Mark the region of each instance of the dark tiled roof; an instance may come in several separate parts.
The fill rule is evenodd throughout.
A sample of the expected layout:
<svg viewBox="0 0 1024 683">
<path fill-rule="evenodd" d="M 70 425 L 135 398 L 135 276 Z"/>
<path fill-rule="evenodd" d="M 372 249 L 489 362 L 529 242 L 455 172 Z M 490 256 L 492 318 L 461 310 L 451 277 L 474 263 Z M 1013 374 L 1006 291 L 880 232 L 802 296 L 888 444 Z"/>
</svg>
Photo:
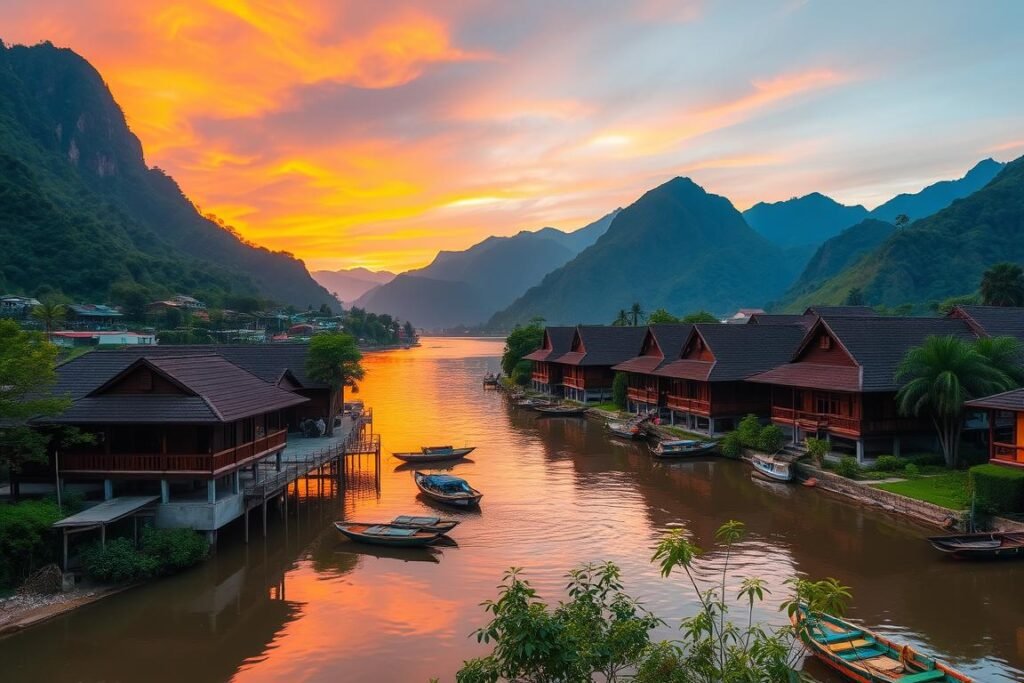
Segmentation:
<svg viewBox="0 0 1024 683">
<path fill-rule="evenodd" d="M 749 381 L 787 386 L 827 390 L 854 392 L 860 391 L 860 367 L 803 362 L 785 364 L 763 373 L 750 377 Z"/>
<path fill-rule="evenodd" d="M 622 327 L 610 326 L 580 326 L 575 329 L 581 338 L 586 353 L 570 352 L 556 358 L 550 358 L 555 362 L 572 365 L 591 366 L 613 366 L 632 358 L 638 354 L 647 328 L 638 326 L 626 326 Z"/>
<path fill-rule="evenodd" d="M 965 405 L 972 407 L 1024 412 L 1024 388 L 1020 388 L 997 394 L 965 402 Z"/>
<path fill-rule="evenodd" d="M 155 424 L 172 422 L 177 424 L 215 423 L 220 421 L 210 406 L 202 397 L 167 394 L 144 395 L 115 394 L 82 398 L 74 402 L 69 409 L 56 418 L 39 421 L 72 424 L 108 424 L 112 423 Z"/>
<path fill-rule="evenodd" d="M 815 322 L 816 316 L 812 315 L 792 314 L 754 314 L 750 319 L 748 324 L 757 325 L 799 325 L 807 329 Z"/>
<path fill-rule="evenodd" d="M 963 316 L 978 334 L 991 337 L 1010 336 L 1024 341 L 1024 308 L 962 305 L 954 308 L 950 316 Z"/>
<path fill-rule="evenodd" d="M 805 310 L 804 315 L 829 316 L 848 316 L 871 317 L 878 317 L 878 314 L 874 310 L 867 306 L 812 306 Z"/>
<path fill-rule="evenodd" d="M 658 375 L 678 379 L 688 379 L 702 381 L 709 381 L 711 373 L 714 367 L 714 362 L 685 359 L 683 360 L 677 360 L 667 364 L 654 373 Z"/>
<path fill-rule="evenodd" d="M 551 342 L 551 350 L 542 348 L 524 356 L 524 360 L 543 361 L 561 356 L 569 351 L 575 330 L 575 327 L 546 327 L 545 332 Z"/>
<path fill-rule="evenodd" d="M 741 325 L 697 324 L 694 333 L 702 336 L 715 359 L 704 381 L 730 381 L 741 380 L 789 361 L 806 333 L 801 325 Z M 700 368 L 691 364 L 701 361 L 680 361 L 689 365 L 668 364 L 657 373 L 674 378 L 673 371 L 684 372 L 683 378 L 699 379 L 691 375 Z"/>
<path fill-rule="evenodd" d="M 665 358 L 659 358 L 655 356 L 637 356 L 613 367 L 614 370 L 644 374 L 648 374 L 678 359 L 693 327 L 693 324 L 661 324 L 649 326 L 648 331 L 654 337 Z"/>
<path fill-rule="evenodd" d="M 638 373 L 639 374 L 649 374 L 665 363 L 665 359 L 657 356 L 638 356 L 612 367 L 617 371 Z"/>
</svg>

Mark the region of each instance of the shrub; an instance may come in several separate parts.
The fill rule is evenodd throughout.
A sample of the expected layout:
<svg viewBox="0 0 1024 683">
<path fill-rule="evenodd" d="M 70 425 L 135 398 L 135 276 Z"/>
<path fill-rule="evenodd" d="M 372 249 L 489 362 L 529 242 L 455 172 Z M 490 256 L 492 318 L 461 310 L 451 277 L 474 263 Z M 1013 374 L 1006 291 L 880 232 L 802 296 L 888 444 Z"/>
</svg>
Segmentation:
<svg viewBox="0 0 1024 683">
<path fill-rule="evenodd" d="M 176 572 L 196 564 L 205 559 L 209 550 L 209 543 L 201 534 L 189 529 L 163 529 L 147 528 L 143 534 L 141 552 L 155 559 L 158 572 L 162 574 Z"/>
<path fill-rule="evenodd" d="M 151 577 L 156 574 L 156 562 L 153 558 L 138 552 L 129 538 L 118 538 L 108 541 L 104 548 L 98 543 L 93 544 L 84 551 L 82 557 L 85 571 L 90 576 L 101 581 L 113 583 L 126 583 Z"/>
<path fill-rule="evenodd" d="M 808 456 L 820 467 L 824 462 L 824 460 L 831 450 L 831 443 L 826 439 L 822 439 L 810 437 L 805 440 Z"/>
<path fill-rule="evenodd" d="M 883 455 L 878 457 L 874 465 L 874 469 L 881 472 L 895 472 L 904 468 L 906 463 L 903 459 L 892 455 Z"/>
<path fill-rule="evenodd" d="M 969 472 L 970 487 L 980 504 L 987 506 L 997 513 L 1011 513 L 1024 512 L 1024 472 L 1019 471 L 995 464 L 985 464 L 972 467 Z"/>
<path fill-rule="evenodd" d="M 720 443 L 720 450 L 723 456 L 731 458 L 738 458 L 742 455 L 743 445 L 738 432 L 732 431 L 727 434 Z"/>
<path fill-rule="evenodd" d="M 511 374 L 511 377 L 514 383 L 519 386 L 526 386 L 530 383 L 532 375 L 532 363 L 526 360 L 522 360 L 516 363 Z"/>
<path fill-rule="evenodd" d="M 769 454 L 774 454 L 781 450 L 785 442 L 785 437 L 780 427 L 776 425 L 768 425 L 762 429 L 758 439 L 758 448 L 763 452 Z"/>
<path fill-rule="evenodd" d="M 756 415 L 749 414 L 741 420 L 736 431 L 739 435 L 739 438 L 744 447 L 755 449 L 759 447 L 759 441 L 762 428 L 759 420 Z"/>
<path fill-rule="evenodd" d="M 626 373 L 619 372 L 614 375 L 612 390 L 612 395 L 613 403 L 621 409 L 625 409 L 627 404 L 628 381 L 628 377 Z"/>
<path fill-rule="evenodd" d="M 855 458 L 851 456 L 844 456 L 836 466 L 835 471 L 841 476 L 848 478 L 855 478 L 859 475 L 861 470 L 860 466 Z"/>
<path fill-rule="evenodd" d="M 945 459 L 941 454 L 935 453 L 917 453 L 905 457 L 905 460 L 918 466 L 918 467 L 933 466 L 945 466 Z"/>
<path fill-rule="evenodd" d="M 914 478 L 920 476 L 920 470 L 919 466 L 913 463 L 907 463 L 904 468 L 904 473 L 906 477 L 910 478 Z"/>
<path fill-rule="evenodd" d="M 56 559 L 57 537 L 51 525 L 63 517 L 55 502 L 44 501 L 24 501 L 17 504 L 0 504 L 0 586 L 12 586 L 18 584 L 39 567 Z"/>
</svg>

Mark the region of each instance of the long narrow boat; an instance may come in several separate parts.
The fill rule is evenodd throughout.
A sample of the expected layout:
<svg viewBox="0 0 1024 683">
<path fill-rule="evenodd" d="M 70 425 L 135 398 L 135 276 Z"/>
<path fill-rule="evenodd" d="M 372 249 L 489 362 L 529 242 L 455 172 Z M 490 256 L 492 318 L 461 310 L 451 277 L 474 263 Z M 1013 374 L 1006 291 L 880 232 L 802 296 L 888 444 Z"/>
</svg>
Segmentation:
<svg viewBox="0 0 1024 683">
<path fill-rule="evenodd" d="M 790 462 L 773 458 L 769 456 L 753 455 L 751 463 L 756 473 L 770 479 L 777 481 L 788 482 L 793 480 L 795 475 Z"/>
<path fill-rule="evenodd" d="M 354 541 L 372 544 L 399 547 L 425 546 L 434 542 L 442 533 L 438 531 L 431 531 L 382 523 L 378 524 L 335 522 L 335 527 L 341 534 Z"/>
<path fill-rule="evenodd" d="M 937 549 L 954 557 L 965 559 L 1024 559 L 1024 532 L 988 532 L 980 533 L 933 537 L 928 538 L 929 542 Z"/>
<path fill-rule="evenodd" d="M 606 425 L 607 429 L 613 436 L 633 440 L 639 439 L 643 437 L 643 432 L 640 425 L 631 421 L 627 422 L 609 421 Z"/>
<path fill-rule="evenodd" d="M 389 526 L 402 528 L 419 529 L 426 531 L 434 531 L 440 534 L 446 534 L 459 524 L 461 520 L 450 519 L 446 519 L 430 516 L 421 516 L 403 515 L 394 518 L 389 524 Z M 363 524 L 372 525 L 375 523 L 355 522 L 345 522 L 348 524 Z"/>
<path fill-rule="evenodd" d="M 552 405 L 552 402 L 546 400 L 533 398 L 526 398 L 516 401 L 515 405 L 518 407 L 536 410 L 541 407 L 547 407 Z"/>
<path fill-rule="evenodd" d="M 873 632 L 841 619 L 816 612 L 810 612 L 802 605 L 793 614 L 791 618 L 801 637 L 817 658 L 849 679 L 861 683 L 972 683 L 973 679 L 944 664 L 917 652 L 909 645 L 899 645 Z"/>
<path fill-rule="evenodd" d="M 650 447 L 651 452 L 655 457 L 667 459 L 670 458 L 679 458 L 696 456 L 709 453 L 717 447 L 717 443 L 713 441 L 681 440 L 661 440 L 655 445 Z"/>
<path fill-rule="evenodd" d="M 552 405 L 548 406 L 536 406 L 533 408 L 539 415 L 539 417 L 582 417 L 587 414 L 588 408 L 582 406 L 562 405 Z"/>
<path fill-rule="evenodd" d="M 434 462 L 462 458 L 475 450 L 475 447 L 455 448 L 449 445 L 443 446 L 429 446 L 421 447 L 421 451 L 417 452 L 397 452 L 393 453 L 395 458 L 408 462 Z"/>
<path fill-rule="evenodd" d="M 478 505 L 483 494 L 473 488 L 463 479 L 449 475 L 439 474 L 427 474 L 418 471 L 414 473 L 414 481 L 421 492 L 427 497 L 439 502 L 459 507 L 473 507 Z"/>
</svg>

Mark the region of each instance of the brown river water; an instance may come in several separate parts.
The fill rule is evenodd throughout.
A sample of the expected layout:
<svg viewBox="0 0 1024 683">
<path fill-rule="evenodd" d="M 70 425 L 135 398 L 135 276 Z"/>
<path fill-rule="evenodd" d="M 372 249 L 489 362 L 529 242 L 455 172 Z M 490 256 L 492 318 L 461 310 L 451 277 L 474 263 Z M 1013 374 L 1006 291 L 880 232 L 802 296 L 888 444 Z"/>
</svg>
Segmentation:
<svg viewBox="0 0 1024 683">
<path fill-rule="evenodd" d="M 789 576 L 836 577 L 854 591 L 851 618 L 949 661 L 982 681 L 1024 681 L 1024 563 L 967 564 L 941 558 L 921 538 L 932 530 L 807 488 L 759 482 L 744 464 L 712 458 L 666 464 L 652 460 L 642 445 L 610 440 L 597 421 L 565 418 L 544 420 L 510 406 L 501 393 L 480 387 L 484 372 L 497 370 L 502 341 L 426 338 L 419 349 L 369 354 L 360 397 L 372 408 L 384 448 L 379 494 L 374 479 L 372 457 L 351 463 L 344 487 L 327 478 L 299 482 L 300 503 L 286 520 L 272 515 L 270 536 L 264 541 L 254 517 L 252 542 L 244 545 L 240 527 L 222 532 L 216 556 L 195 570 L 121 593 L 0 642 L 0 681 L 166 682 L 373 681 L 451 681 L 463 660 L 487 652 L 469 634 L 486 620 L 479 602 L 492 597 L 505 569 L 517 565 L 551 603 L 560 598 L 566 570 L 585 562 L 610 560 L 621 566 L 628 591 L 672 626 L 655 635 L 670 639 L 678 619 L 692 613 L 695 597 L 681 576 L 663 579 L 649 561 L 653 544 L 668 529 L 684 525 L 703 547 L 711 548 L 714 529 L 731 518 L 745 522 L 749 534 L 732 554 L 733 584 L 752 574 L 766 579 L 773 594 L 756 616 L 776 621 Z M 441 442 L 477 446 L 476 452 L 450 469 L 485 493 L 479 513 L 441 511 L 418 497 L 410 472 L 388 453 Z M 374 549 L 342 540 L 330 524 L 334 519 L 389 520 L 395 515 L 439 513 L 464 519 L 453 535 L 459 547 L 400 552 Z M 711 550 L 702 561 L 702 574 L 711 578 L 724 557 Z M 807 669 L 822 681 L 834 680 L 813 663 Z"/>
</svg>

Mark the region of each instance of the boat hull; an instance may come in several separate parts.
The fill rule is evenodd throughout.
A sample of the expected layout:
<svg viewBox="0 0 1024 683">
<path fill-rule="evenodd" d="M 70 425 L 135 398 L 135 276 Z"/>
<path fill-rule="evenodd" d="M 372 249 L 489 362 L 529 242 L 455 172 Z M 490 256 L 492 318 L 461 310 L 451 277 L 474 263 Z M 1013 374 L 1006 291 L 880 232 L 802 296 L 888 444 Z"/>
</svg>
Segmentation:
<svg viewBox="0 0 1024 683">
<path fill-rule="evenodd" d="M 584 417 L 589 409 L 583 408 L 555 408 L 539 406 L 533 409 L 539 413 L 538 417 Z"/>
<path fill-rule="evenodd" d="M 655 446 L 650 449 L 653 456 L 660 459 L 679 459 L 693 457 L 697 457 L 709 454 L 716 448 L 717 444 L 709 442 L 696 447 L 684 448 L 665 447 Z"/>
<path fill-rule="evenodd" d="M 783 469 L 776 469 L 773 463 L 767 463 L 755 457 L 751 463 L 755 472 L 759 475 L 774 481 L 785 482 L 791 482 L 794 478 L 794 472 L 792 467 L 787 466 Z"/>
<path fill-rule="evenodd" d="M 460 448 L 447 452 L 430 453 L 418 452 L 407 452 L 393 453 L 394 457 L 405 462 L 421 463 L 438 462 L 463 458 L 475 450 L 475 446 L 466 448 Z"/>
<path fill-rule="evenodd" d="M 968 534 L 952 536 L 929 537 L 929 542 L 938 550 L 958 559 L 994 560 L 1003 559 L 1024 559 L 1024 533 L 995 533 Z"/>
<path fill-rule="evenodd" d="M 417 487 L 423 495 L 432 500 L 444 504 L 459 508 L 473 508 L 478 506 L 483 494 L 470 487 L 471 493 L 464 493 L 450 494 L 440 491 L 428 486 L 424 482 L 426 476 L 420 472 L 414 472 L 414 480 Z"/>
<path fill-rule="evenodd" d="M 358 530 L 362 525 L 335 523 L 335 528 L 344 536 L 352 541 L 374 545 L 393 547 L 420 547 L 429 545 L 435 542 L 441 534 L 436 532 L 408 529 L 417 532 L 413 535 L 392 537 L 364 533 Z"/>
</svg>

